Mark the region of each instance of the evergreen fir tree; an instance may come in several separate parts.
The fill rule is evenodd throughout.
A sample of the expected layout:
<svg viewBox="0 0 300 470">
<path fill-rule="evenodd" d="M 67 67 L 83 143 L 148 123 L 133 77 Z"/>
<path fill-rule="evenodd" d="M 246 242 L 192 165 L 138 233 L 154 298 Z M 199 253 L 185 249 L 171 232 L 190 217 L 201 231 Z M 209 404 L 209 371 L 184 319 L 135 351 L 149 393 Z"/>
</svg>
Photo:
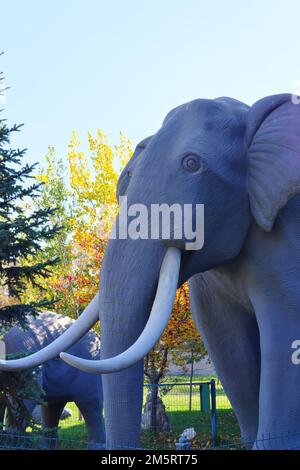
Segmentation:
<svg viewBox="0 0 300 470">
<path fill-rule="evenodd" d="M 0 118 L 0 282 L 3 288 L 7 290 L 8 296 L 11 301 L 6 305 L 0 307 L 0 320 L 2 327 L 16 325 L 25 326 L 27 314 L 36 314 L 38 309 L 49 305 L 49 301 L 22 303 L 20 299 L 22 292 L 31 284 L 38 287 L 38 277 L 47 277 L 50 273 L 49 268 L 58 260 L 52 259 L 36 264 L 31 262 L 33 256 L 43 249 L 43 243 L 52 238 L 59 228 L 50 226 L 49 218 L 55 209 L 41 209 L 35 210 L 26 209 L 25 201 L 38 197 L 40 184 L 35 182 L 29 184 L 33 178 L 33 171 L 36 165 L 21 164 L 26 150 L 15 150 L 10 148 L 10 139 L 12 134 L 19 131 L 20 126 L 7 127 L 6 122 Z"/>
</svg>

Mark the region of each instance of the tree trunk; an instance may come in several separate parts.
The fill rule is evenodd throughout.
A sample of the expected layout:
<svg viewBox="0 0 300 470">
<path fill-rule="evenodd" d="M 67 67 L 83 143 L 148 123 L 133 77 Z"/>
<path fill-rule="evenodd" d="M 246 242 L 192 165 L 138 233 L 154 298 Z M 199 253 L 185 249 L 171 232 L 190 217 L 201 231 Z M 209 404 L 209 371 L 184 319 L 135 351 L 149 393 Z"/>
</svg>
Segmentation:
<svg viewBox="0 0 300 470">
<path fill-rule="evenodd" d="M 158 428 L 157 423 L 157 408 L 158 388 L 158 383 L 157 385 L 156 383 L 152 385 L 151 394 L 151 430 L 155 433 L 156 433 Z"/>
</svg>

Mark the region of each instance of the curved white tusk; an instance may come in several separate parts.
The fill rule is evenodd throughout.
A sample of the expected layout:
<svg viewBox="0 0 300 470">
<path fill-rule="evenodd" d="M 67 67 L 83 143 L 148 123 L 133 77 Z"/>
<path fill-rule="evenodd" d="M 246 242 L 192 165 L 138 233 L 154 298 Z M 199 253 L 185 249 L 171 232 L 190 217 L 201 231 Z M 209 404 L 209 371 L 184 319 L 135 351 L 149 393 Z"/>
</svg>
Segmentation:
<svg viewBox="0 0 300 470">
<path fill-rule="evenodd" d="M 66 353 L 61 353 L 60 356 L 65 362 L 83 371 L 95 374 L 102 374 L 116 372 L 126 369 L 140 360 L 153 348 L 159 339 L 168 323 L 172 310 L 178 282 L 180 267 L 181 251 L 177 248 L 172 247 L 167 250 L 161 267 L 156 295 L 147 324 L 139 337 L 132 346 L 122 353 L 112 358 L 101 360 L 85 360 Z"/>
<path fill-rule="evenodd" d="M 87 333 L 92 326 L 99 320 L 99 293 L 98 293 L 74 323 L 58 338 L 44 348 L 26 357 L 13 360 L 0 360 L 0 370 L 9 371 L 14 371 L 33 368 L 45 362 L 58 356 L 60 352 L 69 348 L 80 339 L 83 335 Z"/>
</svg>

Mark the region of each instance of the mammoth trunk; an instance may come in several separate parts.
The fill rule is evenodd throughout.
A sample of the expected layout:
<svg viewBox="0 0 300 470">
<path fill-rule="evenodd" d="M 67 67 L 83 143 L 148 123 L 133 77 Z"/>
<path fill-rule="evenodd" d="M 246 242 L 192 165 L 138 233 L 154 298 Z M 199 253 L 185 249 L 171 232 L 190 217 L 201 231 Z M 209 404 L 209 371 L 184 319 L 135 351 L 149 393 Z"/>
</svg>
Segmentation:
<svg viewBox="0 0 300 470">
<path fill-rule="evenodd" d="M 158 243 L 128 240 L 124 241 L 116 240 L 111 240 L 108 245 L 102 268 L 100 280 L 100 308 L 101 330 L 101 359 L 111 358 L 121 353 L 130 347 L 139 337 L 147 322 L 154 298 L 159 276 L 160 267 L 166 250 Z M 139 438 L 143 391 L 143 359 L 139 362 L 123 371 L 111 374 L 103 375 L 103 386 L 105 407 L 107 442 L 108 447 L 117 448 L 135 447 L 139 445 Z"/>
</svg>

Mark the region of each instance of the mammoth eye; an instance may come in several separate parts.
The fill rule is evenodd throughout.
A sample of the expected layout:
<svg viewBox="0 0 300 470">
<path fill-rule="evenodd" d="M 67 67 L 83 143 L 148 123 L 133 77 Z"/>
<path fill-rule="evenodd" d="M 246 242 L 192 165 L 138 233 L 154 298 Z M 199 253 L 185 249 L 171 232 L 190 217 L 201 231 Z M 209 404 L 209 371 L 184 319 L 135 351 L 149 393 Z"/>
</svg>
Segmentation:
<svg viewBox="0 0 300 470">
<path fill-rule="evenodd" d="M 127 170 L 127 176 L 130 177 L 132 176 L 132 174 L 130 170 Z"/>
<path fill-rule="evenodd" d="M 195 172 L 199 170 L 201 166 L 201 163 L 199 157 L 196 155 L 186 155 L 182 160 L 182 164 L 183 168 L 190 172 Z"/>
</svg>

